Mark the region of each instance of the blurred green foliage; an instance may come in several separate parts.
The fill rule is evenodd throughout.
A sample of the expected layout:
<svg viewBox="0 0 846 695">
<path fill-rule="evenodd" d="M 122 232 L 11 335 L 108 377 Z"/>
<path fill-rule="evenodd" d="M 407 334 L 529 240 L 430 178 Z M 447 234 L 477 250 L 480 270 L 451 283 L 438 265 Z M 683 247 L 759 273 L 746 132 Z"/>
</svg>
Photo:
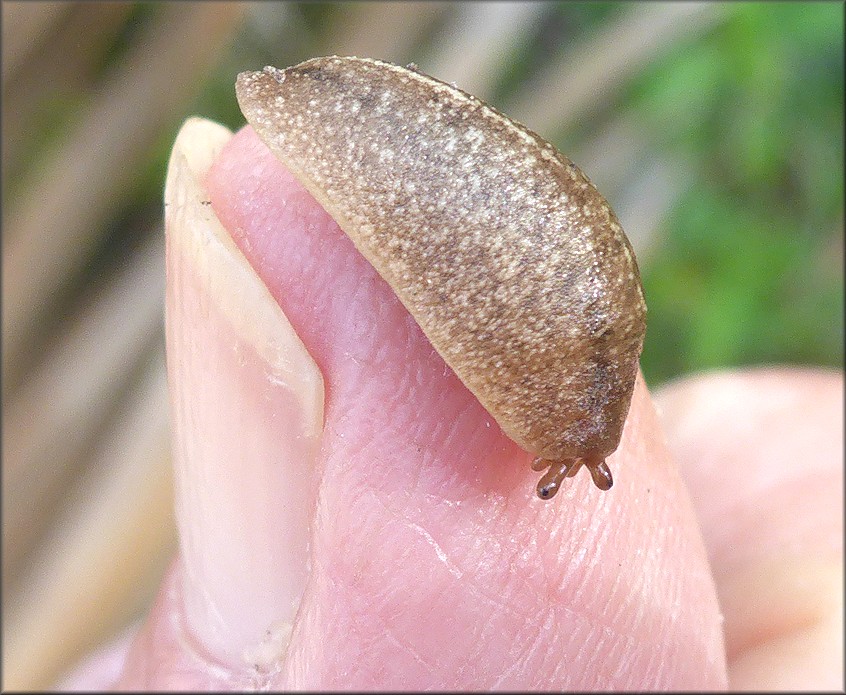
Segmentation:
<svg viewBox="0 0 846 695">
<path fill-rule="evenodd" d="M 696 370 L 775 362 L 843 366 L 844 47 L 844 5 L 839 2 L 802 3 L 725 3 L 722 18 L 706 30 L 668 46 L 590 119 L 586 119 L 556 141 L 567 149 L 621 115 L 638 124 L 649 153 L 684 164 L 686 176 L 681 194 L 676 197 L 641 265 L 649 313 L 642 367 L 650 385 Z M 343 13 L 340 3 L 292 3 L 280 23 L 285 35 L 244 26 L 233 49 L 204 84 L 189 114 L 205 116 L 237 129 L 243 122 L 232 90 L 236 72 L 266 64 L 286 65 L 331 50 L 331 29 Z M 509 63 L 496 85 L 494 103 L 502 103 L 549 60 L 619 19 L 632 5 L 612 2 L 557 3 Z M 181 122 L 174 122 L 162 134 L 123 204 L 119 227 L 126 228 L 126 217 L 160 218 L 161 183 L 172 143 Z M 41 144 L 33 149 L 33 158 L 81 108 L 68 94 L 58 94 L 34 129 Z M 158 7 L 158 3 L 140 3 L 110 53 L 108 64 L 116 61 Z"/>
<path fill-rule="evenodd" d="M 641 365 L 650 384 L 702 369 L 778 362 L 841 366 L 843 361 L 844 11 L 842 3 L 813 3 L 741 3 L 724 5 L 725 17 L 708 30 L 661 53 L 605 110 L 605 118 L 629 112 L 645 127 L 642 135 L 654 152 L 672 156 L 689 167 L 687 186 L 663 221 L 658 243 L 641 267 L 649 310 L 647 339 Z M 558 3 L 533 40 L 521 49 L 496 90 L 501 96 L 509 93 L 556 50 L 599 30 L 626 10 L 625 4 L 609 2 Z M 242 121 L 232 91 L 232 76 L 241 67 L 230 61 L 210 78 L 193 111 L 237 128 Z M 338 3 L 307 3 L 300 5 L 303 28 L 298 53 L 322 38 L 338 9 Z M 273 49 L 248 36 L 244 40 L 255 62 L 281 62 Z M 172 138 L 168 133 L 155 153 L 144 182 L 152 183 L 166 160 Z M 290 55 L 291 64 L 309 55 Z"/>
<path fill-rule="evenodd" d="M 649 310 L 647 343 L 642 362 L 646 377 L 655 383 L 692 370 L 773 362 L 839 365 L 843 362 L 843 302 L 844 68 L 843 5 L 839 3 L 737 3 L 724 21 L 694 43 L 678 47 L 641 74 L 628 95 L 657 148 L 674 152 L 693 169 L 692 185 L 676 203 L 666 224 L 663 244 L 642 270 Z"/>
<path fill-rule="evenodd" d="M 724 17 L 708 30 L 662 51 L 596 118 L 611 119 L 624 112 L 644 127 L 643 137 L 652 151 L 684 163 L 690 179 L 662 223 L 656 246 L 641 265 L 649 311 L 647 339 L 642 360 L 643 373 L 653 385 L 683 374 L 704 369 L 779 362 L 839 366 L 843 363 L 844 11 L 842 3 L 731 3 L 723 5 Z M 630 8 L 624 2 L 557 3 L 530 41 L 519 49 L 494 90 L 503 99 L 558 52 L 597 32 Z M 242 121 L 231 93 L 232 69 L 214 75 L 199 102 L 197 112 L 237 127 Z M 303 28 L 298 53 L 321 40 L 339 9 L 338 3 L 302 3 Z M 251 48 L 270 62 L 285 62 L 273 49 L 256 41 Z M 568 136 L 584 137 L 592 124 L 580 123 Z M 287 65 L 310 56 L 306 54 L 289 56 Z"/>
</svg>

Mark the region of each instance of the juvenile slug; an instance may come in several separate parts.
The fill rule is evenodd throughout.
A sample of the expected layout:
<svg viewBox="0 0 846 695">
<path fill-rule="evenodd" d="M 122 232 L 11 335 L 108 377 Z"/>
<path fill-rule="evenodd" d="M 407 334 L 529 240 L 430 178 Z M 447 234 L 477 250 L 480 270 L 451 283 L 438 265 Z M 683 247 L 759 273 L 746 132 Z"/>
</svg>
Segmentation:
<svg viewBox="0 0 846 695">
<path fill-rule="evenodd" d="M 546 471 L 536 490 L 546 500 L 584 464 L 600 490 L 612 487 L 612 475 L 604 459 L 617 448 L 631 400 L 645 329 L 646 310 L 635 255 L 612 209 L 588 179 L 569 159 L 540 137 L 469 94 L 414 70 L 370 59 L 329 57 L 313 59 L 283 70 L 270 67 L 238 75 L 236 91 L 242 113 L 261 138 L 323 206 L 392 288 L 450 367 L 516 443 L 536 456 L 531 468 Z"/>
</svg>

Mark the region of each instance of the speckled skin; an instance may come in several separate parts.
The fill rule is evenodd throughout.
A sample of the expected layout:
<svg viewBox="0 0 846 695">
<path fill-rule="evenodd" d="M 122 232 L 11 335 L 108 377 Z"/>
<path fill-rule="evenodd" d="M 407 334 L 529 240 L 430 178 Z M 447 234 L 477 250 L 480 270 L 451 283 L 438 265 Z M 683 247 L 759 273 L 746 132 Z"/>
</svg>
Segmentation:
<svg viewBox="0 0 846 695">
<path fill-rule="evenodd" d="M 474 97 L 417 71 L 367 59 L 329 57 L 313 59 L 281 71 L 273 68 L 238 75 L 237 95 L 243 114 L 262 139 L 328 211 L 397 294 L 440 354 L 513 440 L 548 463 L 576 459 L 598 463 L 617 448 L 630 402 L 645 331 L 645 306 L 636 259 L 615 214 L 587 177 L 552 145 Z"/>
</svg>

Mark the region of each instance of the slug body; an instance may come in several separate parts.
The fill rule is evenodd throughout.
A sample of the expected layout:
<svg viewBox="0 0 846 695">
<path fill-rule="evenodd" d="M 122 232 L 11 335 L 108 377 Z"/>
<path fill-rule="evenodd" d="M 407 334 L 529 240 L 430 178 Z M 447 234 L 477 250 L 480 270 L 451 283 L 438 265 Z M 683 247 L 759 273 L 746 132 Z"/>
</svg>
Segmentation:
<svg viewBox="0 0 846 695">
<path fill-rule="evenodd" d="M 612 209 L 588 179 L 570 160 L 541 138 L 474 97 L 414 70 L 368 59 L 329 57 L 313 59 L 284 70 L 272 68 L 238 75 L 236 91 L 241 110 L 258 135 L 326 209 L 396 293 L 451 368 L 515 442 L 536 456 L 534 470 L 549 469 L 538 485 L 539 497 L 551 498 L 565 479 L 585 464 L 598 487 L 608 490 L 613 480 L 604 459 L 617 448 L 629 407 L 645 332 L 645 307 L 635 255 Z"/>
</svg>

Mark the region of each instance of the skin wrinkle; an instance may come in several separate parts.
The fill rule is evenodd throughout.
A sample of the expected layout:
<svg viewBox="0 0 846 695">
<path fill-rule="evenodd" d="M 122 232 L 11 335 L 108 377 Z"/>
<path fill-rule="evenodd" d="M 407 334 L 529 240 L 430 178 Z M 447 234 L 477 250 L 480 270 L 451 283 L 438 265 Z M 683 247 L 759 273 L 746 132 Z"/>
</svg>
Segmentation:
<svg viewBox="0 0 846 695">
<path fill-rule="evenodd" d="M 674 658 L 675 646 L 671 643 L 666 646 L 663 653 L 659 655 L 657 652 L 651 652 L 647 654 L 647 659 L 644 667 L 647 673 L 654 673 L 658 678 L 665 671 L 667 671 L 666 666 L 667 662 L 674 663 L 678 660 Z M 663 634 L 662 626 L 667 623 L 664 621 L 659 621 L 655 628 L 656 634 Z"/>
<path fill-rule="evenodd" d="M 639 600 L 632 601 L 640 596 L 636 586 L 629 585 L 621 591 L 621 575 L 617 575 L 611 587 L 607 593 L 607 604 L 604 609 L 590 614 L 592 623 L 602 625 L 606 635 L 610 632 L 618 636 L 628 643 L 632 641 L 632 637 L 620 631 L 621 627 L 629 627 L 633 632 L 637 632 L 641 626 L 636 616 L 638 611 L 632 614 L 628 606 L 633 603 L 636 608 L 644 609 L 656 605 L 654 601 L 643 602 Z M 573 600 L 574 605 L 585 606 L 581 591 L 593 583 L 591 576 L 594 567 L 598 567 L 596 559 L 602 555 L 601 547 L 598 553 L 592 556 L 591 564 L 587 573 L 578 587 L 576 595 Z M 681 583 L 677 577 L 669 586 L 670 602 L 678 602 Z M 658 627 L 659 630 L 666 629 L 668 622 L 663 615 Z M 650 576 L 650 571 L 647 567 L 644 572 L 635 576 L 639 580 L 643 577 Z M 623 621 L 620 615 L 631 615 L 630 619 Z M 605 537 L 600 542 L 605 543 Z M 643 587 L 644 592 L 648 587 Z"/>
<path fill-rule="evenodd" d="M 551 645 L 564 643 L 564 638 L 550 639 L 548 646 L 544 651 L 541 662 L 537 668 L 542 669 L 549 673 L 552 681 L 560 684 L 560 690 L 573 689 L 571 683 L 573 682 L 572 673 L 573 666 L 570 659 L 562 659 L 560 651 L 551 649 Z M 554 616 L 550 612 L 550 623 L 548 629 L 551 636 L 556 637 L 558 629 L 554 620 Z M 584 683 L 579 683 L 579 689 L 586 689 L 590 686 Z M 551 668 L 547 665 L 551 663 Z"/>
<path fill-rule="evenodd" d="M 656 688 L 662 688 L 666 689 L 670 687 L 671 680 L 674 676 L 674 665 L 679 663 L 680 648 L 684 645 L 678 641 L 669 644 L 667 649 L 662 653 L 646 650 L 638 644 L 632 644 L 631 651 L 623 650 L 624 657 L 633 660 L 638 656 L 642 660 L 644 672 L 648 675 L 649 681 L 657 684 Z M 635 685 L 632 681 L 631 671 L 626 679 L 631 686 Z"/>
<path fill-rule="evenodd" d="M 613 526 L 609 524 L 596 524 L 594 519 L 603 517 L 598 509 L 591 511 L 591 515 L 584 518 L 585 528 L 585 533 L 580 536 L 574 535 L 569 544 L 566 554 L 562 551 L 559 555 L 560 559 L 559 564 L 564 565 L 560 572 L 561 580 L 557 587 L 556 594 L 561 595 L 567 595 L 569 585 L 573 576 L 579 577 L 579 583 L 576 587 L 575 594 L 567 597 L 576 605 L 590 607 L 590 603 L 585 600 L 583 594 L 594 582 L 594 574 L 601 574 L 607 568 L 599 561 L 603 556 L 603 550 L 608 542 L 609 535 L 613 536 L 615 532 Z M 570 558 L 579 556 L 581 548 L 590 548 L 586 563 L 580 563 L 578 567 L 573 567 Z M 605 496 L 601 496 L 596 504 L 600 507 L 605 504 Z M 620 575 L 615 575 L 613 588 L 620 579 Z M 601 606 L 602 614 L 607 607 Z M 601 576 L 597 578 L 601 581 Z"/>
<path fill-rule="evenodd" d="M 589 646 L 583 642 L 578 645 L 579 654 L 586 654 L 586 656 L 578 656 L 573 659 L 582 666 L 584 673 L 604 673 L 603 668 L 598 668 L 600 658 L 602 665 L 610 663 L 608 650 L 604 645 L 608 644 L 621 646 L 616 647 L 623 654 L 627 655 L 633 661 L 640 658 L 643 653 L 647 653 L 650 660 L 657 659 L 666 660 L 666 653 L 659 653 L 656 649 L 645 652 L 639 645 L 635 635 L 641 632 L 638 626 L 632 621 L 627 621 L 623 624 L 598 619 L 595 614 L 585 614 L 585 623 L 592 626 L 593 630 Z M 613 673 L 607 673 L 609 687 L 614 682 Z"/>
<path fill-rule="evenodd" d="M 486 650 L 484 645 L 496 644 L 495 639 L 500 622 L 500 616 L 494 613 L 491 620 L 487 620 L 480 614 L 472 629 L 467 635 L 467 640 L 462 646 L 461 652 L 456 655 L 458 659 L 457 668 L 468 677 L 471 683 L 476 682 L 481 675 L 475 665 L 479 663 L 484 663 L 486 656 L 489 660 L 492 655 L 489 649 Z M 495 654 L 499 657 L 499 650 Z"/>
<path fill-rule="evenodd" d="M 632 650 L 633 642 L 629 641 L 618 641 L 612 644 L 611 648 L 604 658 L 604 663 L 612 665 L 613 669 L 608 676 L 608 683 L 617 684 L 618 688 L 627 681 L 627 674 L 631 672 L 631 668 L 630 664 L 638 653 L 638 650 Z"/>
<path fill-rule="evenodd" d="M 606 621 L 598 621 L 596 616 L 582 610 L 583 604 L 577 598 L 567 606 L 550 604 L 550 611 L 563 611 L 571 617 L 561 622 L 571 624 L 577 621 L 588 625 Z M 598 641 L 591 639 L 590 653 L 598 653 L 602 651 L 602 642 L 606 639 L 612 638 L 615 643 L 619 642 L 633 649 L 635 639 L 630 635 L 613 628 L 611 624 L 602 624 L 601 630 L 604 637 L 600 637 Z M 504 592 L 495 599 L 480 592 L 493 603 L 497 603 L 503 600 L 508 601 L 509 592 Z M 473 595 L 477 597 L 479 593 L 477 584 L 473 584 Z M 590 585 L 589 577 L 584 579 L 580 586 Z M 577 643 L 579 650 L 588 648 L 581 643 Z M 593 662 L 589 660 L 588 667 L 585 672 L 592 672 L 589 664 Z M 615 597 L 617 592 L 611 592 L 610 596 Z M 569 606 L 577 606 L 581 610 L 577 610 Z M 526 589 L 521 587 L 517 594 Z M 552 641 L 549 646 L 554 646 L 556 642 Z M 624 605 L 625 601 L 619 601 L 620 605 Z M 530 625 L 536 621 L 528 621 Z M 612 597 L 611 604 L 615 602 Z"/>
<path fill-rule="evenodd" d="M 401 405 L 414 399 L 410 395 L 414 391 L 412 383 L 420 383 L 424 380 L 416 376 L 423 373 L 423 368 L 412 364 L 406 369 L 401 371 L 395 392 L 396 400 L 400 407 L 387 406 L 402 417 L 393 418 L 385 430 L 385 424 L 376 418 L 377 425 L 373 427 L 372 436 L 374 440 L 399 441 L 407 440 L 412 450 L 411 455 L 415 457 L 422 453 L 419 470 L 430 471 L 451 476 L 455 474 L 452 466 L 435 468 L 426 464 L 432 460 L 445 459 L 439 452 L 450 450 L 456 443 L 460 443 L 459 449 L 471 449 L 478 444 L 477 438 L 487 429 L 482 422 L 473 428 L 471 438 L 467 439 L 466 418 L 474 418 L 475 413 L 467 409 L 469 401 L 463 409 L 448 417 L 433 422 L 418 418 L 416 413 Z M 436 449 L 429 453 L 430 446 L 420 444 L 421 452 L 414 452 L 414 441 L 439 443 Z M 336 394 L 336 399 L 341 402 L 348 402 L 353 407 L 362 400 L 368 399 L 345 400 L 341 394 Z M 360 392 L 361 386 L 358 382 L 348 385 L 344 392 Z M 356 430 L 361 431 L 361 411 L 356 411 Z M 327 397 L 327 409 L 332 407 L 333 398 Z M 455 486 L 455 490 L 460 490 L 462 486 Z M 365 423 L 364 430 L 370 427 Z M 332 419 L 330 413 L 326 419 Z M 378 446 L 374 444 L 374 449 L 378 450 Z M 379 409 L 385 406 L 380 404 Z"/>
<path fill-rule="evenodd" d="M 450 560 L 447 554 L 429 533 L 421 525 L 407 521 L 408 528 L 421 535 L 434 551 L 438 559 L 456 579 L 461 579 L 464 573 Z"/>
<path fill-rule="evenodd" d="M 474 581 L 469 583 L 466 588 L 472 598 L 479 600 L 488 604 L 491 615 L 497 616 L 504 614 L 509 617 L 519 619 L 523 625 L 530 624 L 535 623 L 534 614 L 527 614 L 520 612 L 512 607 L 514 592 L 510 593 L 505 590 L 500 594 L 492 595 L 483 590 L 480 584 Z M 517 596 L 521 595 L 517 592 Z"/>
<path fill-rule="evenodd" d="M 372 631 L 373 636 L 370 638 L 377 641 L 382 634 L 386 635 L 393 644 L 399 648 L 399 653 L 410 654 L 415 662 L 424 666 L 429 674 L 433 673 L 432 667 L 423 658 L 413 647 L 408 641 L 402 640 L 394 634 L 394 628 L 390 621 L 391 614 L 377 610 L 371 614 L 377 618 L 376 629 Z M 391 579 L 389 576 L 382 585 L 386 588 L 391 586 Z M 385 603 L 393 603 L 392 593 Z M 378 651 L 382 651 L 381 645 L 376 644 L 374 648 Z M 382 594 L 388 596 L 388 594 Z"/>
<path fill-rule="evenodd" d="M 519 664 L 539 656 L 533 645 L 539 641 L 544 629 L 544 623 L 548 624 L 552 611 L 552 607 L 546 607 L 540 612 L 525 614 L 506 608 L 506 613 L 520 619 L 521 625 L 519 629 L 514 631 L 513 638 L 509 647 L 509 655 L 516 651 L 522 657 L 508 671 L 514 671 Z M 484 662 L 486 647 L 485 634 L 497 632 L 497 626 L 482 618 L 478 621 L 482 627 L 482 632 L 470 642 L 472 650 L 464 660 L 468 663 Z M 471 588 L 471 594 L 474 598 L 481 597 L 497 610 L 491 613 L 496 616 L 501 610 L 500 604 L 508 599 L 503 598 L 510 595 L 506 590 L 501 596 L 491 596 L 483 592 L 477 584 Z M 554 650 L 559 643 L 554 639 L 548 641 L 543 651 Z M 534 636 L 533 641 L 527 641 L 525 635 L 527 631 Z M 544 613 L 548 617 L 542 621 Z"/>
<path fill-rule="evenodd" d="M 509 597 L 511 595 L 507 589 L 496 595 L 489 595 L 481 587 L 477 580 L 478 575 L 474 574 L 472 580 L 464 587 L 475 600 L 475 605 L 480 606 L 484 603 L 488 603 L 490 615 L 499 616 L 504 610 L 508 613 L 520 618 L 525 626 L 537 625 L 538 621 L 533 615 L 528 617 L 524 614 L 519 614 L 510 608 L 511 604 Z M 419 525 L 409 521 L 406 517 L 402 519 L 405 524 L 417 532 Z M 557 607 L 557 610 L 563 610 L 569 614 L 574 616 L 578 613 L 569 608 Z M 482 637 L 476 640 L 471 640 L 471 644 L 484 644 Z M 425 540 L 429 545 L 431 536 L 427 532 L 424 536 Z M 488 620 L 480 617 L 479 622 L 483 626 L 487 624 Z M 507 566 L 500 560 L 492 563 L 499 566 Z M 472 661 L 473 657 L 472 652 L 465 659 Z M 517 593 L 524 591 L 525 587 L 518 587 Z M 582 618 L 586 624 L 591 622 L 586 618 Z M 493 584 L 498 585 L 499 581 L 493 580 Z"/>
<path fill-rule="evenodd" d="M 637 591 L 638 587 L 643 580 L 639 577 L 635 577 L 633 581 L 628 583 L 623 587 L 622 573 L 619 573 L 614 576 L 613 582 L 608 592 L 608 599 L 606 607 L 602 614 L 607 617 L 607 623 L 614 625 L 618 625 L 625 615 L 631 615 L 630 606 L 633 597 L 639 596 L 641 592 Z M 631 618 L 623 624 L 633 623 L 637 625 L 637 620 Z M 614 599 L 620 595 L 620 600 Z"/>
<path fill-rule="evenodd" d="M 606 644 L 615 644 L 614 635 L 610 635 L 607 628 L 603 628 L 595 638 L 592 644 L 588 645 L 583 642 L 578 644 L 576 648 L 576 653 L 572 660 L 579 665 L 580 669 L 584 674 L 596 673 L 600 682 L 602 677 L 600 674 L 602 669 L 597 668 L 600 660 L 605 661 L 605 654 L 608 650 Z M 611 686 L 612 680 L 610 676 L 607 685 Z M 613 652 L 613 648 L 609 651 Z"/>
<path fill-rule="evenodd" d="M 672 617 L 668 618 L 663 611 L 665 605 L 678 600 L 678 594 L 681 584 L 679 577 L 671 578 L 670 584 L 665 586 L 667 594 L 656 597 L 649 578 L 659 571 L 660 563 L 650 547 L 645 549 L 644 553 L 638 556 L 637 560 L 644 570 L 634 576 L 634 583 L 628 584 L 617 600 L 620 575 L 616 576 L 611 590 L 608 610 L 602 612 L 596 619 L 612 625 L 621 625 L 621 615 L 628 615 L 629 619 L 625 621 L 625 625 L 631 625 L 633 629 L 656 622 L 648 617 L 657 612 L 659 621 L 655 629 L 664 630 L 672 621 Z M 660 540 L 656 539 L 656 545 L 660 545 Z M 629 609 L 634 606 L 634 611 Z"/>
<path fill-rule="evenodd" d="M 437 669 L 426 661 L 412 648 L 408 642 L 401 641 L 394 633 L 390 626 L 386 623 L 383 623 L 383 635 L 402 652 L 411 656 L 413 660 L 425 669 L 430 678 L 436 674 Z"/>
<path fill-rule="evenodd" d="M 454 562 L 445 563 L 453 577 L 467 576 L 468 579 L 463 586 L 474 598 L 484 600 L 491 608 L 492 615 L 504 612 L 513 617 L 525 619 L 524 614 L 517 611 L 512 605 L 519 605 L 509 599 L 510 594 L 506 589 L 494 595 L 489 594 L 482 589 L 478 579 L 481 566 L 473 563 L 472 554 L 464 552 L 456 554 L 464 558 L 464 564 L 470 565 L 474 571 L 464 570 Z M 393 515 L 397 515 L 410 528 L 418 532 L 426 539 L 427 543 L 434 543 L 446 557 L 446 552 L 422 526 L 412 521 L 408 516 L 387 507 L 382 499 L 374 496 L 374 500 Z M 480 533 L 474 531 L 473 536 L 477 541 L 479 547 L 484 547 L 489 555 L 492 546 L 490 540 Z M 491 559 L 489 565 L 503 567 L 508 565 L 500 558 Z M 526 588 L 520 586 L 515 595 L 520 595 Z M 427 516 L 425 512 L 420 511 L 420 516 Z M 509 580 L 514 575 L 508 573 Z"/>
<path fill-rule="evenodd" d="M 530 639 L 526 639 L 522 630 L 520 637 L 523 648 L 514 647 L 513 651 L 517 652 L 517 657 L 506 670 L 502 672 L 490 687 L 490 690 L 496 690 L 514 674 L 527 671 L 526 666 L 529 659 L 543 652 L 552 652 L 553 644 L 549 642 L 544 646 L 542 641 L 543 631 L 551 629 L 551 611 L 547 611 L 544 621 L 526 621 L 529 627 L 536 623 L 535 629 L 531 631 Z"/>
<path fill-rule="evenodd" d="M 639 661 L 643 664 L 641 667 L 649 682 L 656 685 L 650 687 L 656 691 L 668 689 L 667 676 L 671 671 L 665 667 L 665 663 L 661 658 L 665 655 L 660 655 L 656 652 L 645 649 L 639 643 L 635 642 L 630 651 L 622 647 L 622 643 L 613 646 L 609 654 L 609 661 L 617 665 L 616 673 L 622 674 L 619 680 L 615 677 L 609 678 L 609 683 L 615 684 L 618 690 L 642 690 L 642 685 L 633 675 L 631 664 Z"/>
<path fill-rule="evenodd" d="M 602 632 L 595 629 L 584 616 L 579 615 L 576 621 L 570 616 L 564 619 L 558 618 L 556 624 L 568 624 L 568 633 L 562 634 L 559 628 L 555 631 L 566 648 L 565 652 L 572 663 L 581 665 L 579 661 L 587 645 L 590 644 L 592 650 L 604 651 L 605 647 Z M 564 670 L 564 684 L 563 689 L 572 689 L 574 682 L 583 682 L 587 689 L 594 689 L 598 684 L 603 682 L 603 675 L 601 670 L 586 671 L 579 667 L 578 672 L 571 666 Z M 568 614 L 572 613 L 571 609 L 564 607 L 557 607 L 557 610 Z"/>
</svg>

